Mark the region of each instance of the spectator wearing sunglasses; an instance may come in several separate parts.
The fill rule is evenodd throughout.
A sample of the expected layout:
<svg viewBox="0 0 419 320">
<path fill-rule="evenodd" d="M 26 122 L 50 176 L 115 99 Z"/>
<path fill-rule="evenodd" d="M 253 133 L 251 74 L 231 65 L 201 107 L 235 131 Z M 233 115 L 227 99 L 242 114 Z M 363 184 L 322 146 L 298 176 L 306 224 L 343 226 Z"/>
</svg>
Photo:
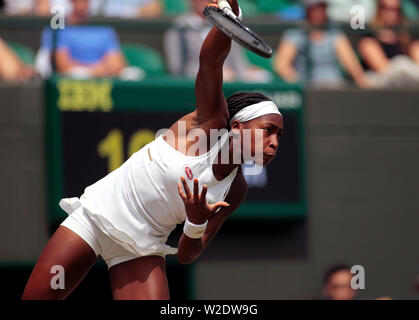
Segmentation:
<svg viewBox="0 0 419 320">
<path fill-rule="evenodd" d="M 401 6 L 401 1 L 397 0 L 379 0 L 375 19 L 372 23 L 372 31 L 363 36 L 358 44 L 358 49 L 367 73 L 368 78 L 373 87 L 380 88 L 416 88 L 419 84 L 419 40 L 413 40 L 406 30 L 406 23 Z"/>
</svg>

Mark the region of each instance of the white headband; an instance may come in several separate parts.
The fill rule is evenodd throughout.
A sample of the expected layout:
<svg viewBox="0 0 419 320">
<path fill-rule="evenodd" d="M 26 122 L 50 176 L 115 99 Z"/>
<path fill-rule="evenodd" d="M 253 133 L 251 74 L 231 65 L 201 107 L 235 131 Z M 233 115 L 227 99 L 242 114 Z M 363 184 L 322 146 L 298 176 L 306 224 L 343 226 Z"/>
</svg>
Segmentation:
<svg viewBox="0 0 419 320">
<path fill-rule="evenodd" d="M 234 120 L 238 120 L 240 122 L 246 122 L 264 115 L 269 114 L 278 114 L 282 116 L 274 102 L 270 101 L 262 101 L 262 102 L 245 107 L 232 117 L 230 121 L 230 126 Z"/>
</svg>

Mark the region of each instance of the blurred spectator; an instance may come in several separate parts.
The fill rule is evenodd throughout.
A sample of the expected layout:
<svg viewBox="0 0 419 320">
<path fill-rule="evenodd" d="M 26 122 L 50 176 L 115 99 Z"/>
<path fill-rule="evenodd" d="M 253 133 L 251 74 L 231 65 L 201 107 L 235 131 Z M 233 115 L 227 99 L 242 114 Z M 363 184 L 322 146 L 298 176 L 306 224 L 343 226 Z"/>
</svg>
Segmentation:
<svg viewBox="0 0 419 320">
<path fill-rule="evenodd" d="M 5 14 L 10 15 L 26 15 L 32 13 L 32 12 L 34 5 L 34 0 L 4 0 L 4 10 Z"/>
<path fill-rule="evenodd" d="M 358 48 L 364 64 L 365 69 L 368 70 L 367 76 L 373 87 L 380 88 L 417 88 L 419 84 L 419 40 L 413 41 L 404 28 L 405 23 L 401 8 L 401 4 L 399 0 L 379 0 L 376 17 L 372 24 L 373 32 L 367 34 L 359 41 Z"/>
<path fill-rule="evenodd" d="M 34 74 L 32 67 L 25 65 L 19 58 L 12 49 L 10 49 L 4 41 L 0 37 L 0 78 L 6 81 L 19 82 L 27 80 L 33 76 Z"/>
<path fill-rule="evenodd" d="M 331 21 L 335 22 L 350 23 L 352 17 L 354 13 L 351 13 L 351 9 L 357 6 L 362 7 L 365 19 L 365 23 L 368 23 L 374 18 L 376 10 L 376 0 L 329 0 L 328 11 L 328 16 Z"/>
<path fill-rule="evenodd" d="M 116 34 L 113 28 L 104 26 L 74 26 L 86 21 L 89 13 L 89 0 L 71 0 L 73 8 L 71 13 L 67 19 L 67 26 L 63 29 L 59 29 L 54 31 L 48 27 L 42 32 L 41 47 L 38 53 L 36 61 L 36 67 L 43 77 L 49 76 L 52 70 L 51 61 L 52 52 L 56 53 L 53 55 L 56 69 L 59 73 L 80 77 L 110 77 L 118 75 L 125 65 L 125 60 L 120 48 L 119 42 Z"/>
<path fill-rule="evenodd" d="M 10 15 L 32 15 L 47 16 L 51 14 L 50 10 L 52 6 L 58 5 L 62 6 L 66 8 L 66 5 L 69 0 L 4 0 L 4 10 L 5 14 Z"/>
<path fill-rule="evenodd" d="M 356 299 L 356 292 L 351 286 L 351 280 L 353 275 L 350 271 L 350 267 L 346 265 L 334 265 L 327 271 L 324 277 L 323 284 L 322 295 L 322 299 L 331 300 L 352 300 Z"/>
<path fill-rule="evenodd" d="M 174 26 L 164 35 L 164 49 L 170 72 L 173 75 L 181 75 L 194 78 L 198 70 L 200 49 L 205 38 L 212 26 L 203 16 L 203 11 L 208 1 L 206 0 L 190 0 L 192 11 L 179 16 L 175 19 Z M 246 58 L 244 50 L 237 44 L 233 41 L 231 50 L 224 67 L 224 81 L 269 82 L 272 77 L 269 72 L 250 65 Z"/>
<path fill-rule="evenodd" d="M 285 32 L 277 50 L 277 53 L 274 64 L 275 70 L 286 82 L 294 83 L 298 81 L 316 86 L 342 86 L 346 83 L 343 73 L 339 64 L 351 75 L 356 84 L 362 87 L 369 87 L 362 68 L 356 56 L 348 39 L 343 33 L 336 29 L 327 26 L 327 4 L 326 0 L 304 0 L 307 12 L 306 16 L 308 22 L 311 26 L 310 30 L 292 29 Z"/>
<path fill-rule="evenodd" d="M 161 0 L 116 0 L 112 1 L 106 0 L 91 0 L 91 15 L 110 17 L 129 18 L 149 18 L 156 17 L 161 15 L 164 9 Z"/>
</svg>

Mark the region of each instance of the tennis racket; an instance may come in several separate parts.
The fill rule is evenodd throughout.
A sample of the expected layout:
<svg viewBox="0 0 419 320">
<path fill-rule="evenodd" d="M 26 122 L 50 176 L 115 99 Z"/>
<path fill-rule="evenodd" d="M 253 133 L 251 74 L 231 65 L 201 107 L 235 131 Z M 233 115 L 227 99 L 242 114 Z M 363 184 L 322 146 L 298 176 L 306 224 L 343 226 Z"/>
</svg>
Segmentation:
<svg viewBox="0 0 419 320">
<path fill-rule="evenodd" d="M 204 15 L 207 19 L 209 21 L 220 30 L 229 37 L 234 40 L 242 46 L 255 53 L 263 57 L 268 58 L 272 57 L 272 48 L 259 36 L 242 23 L 239 19 L 233 12 L 229 3 L 225 0 L 218 1 L 218 6 L 214 5 L 208 5 L 204 10 Z"/>
</svg>

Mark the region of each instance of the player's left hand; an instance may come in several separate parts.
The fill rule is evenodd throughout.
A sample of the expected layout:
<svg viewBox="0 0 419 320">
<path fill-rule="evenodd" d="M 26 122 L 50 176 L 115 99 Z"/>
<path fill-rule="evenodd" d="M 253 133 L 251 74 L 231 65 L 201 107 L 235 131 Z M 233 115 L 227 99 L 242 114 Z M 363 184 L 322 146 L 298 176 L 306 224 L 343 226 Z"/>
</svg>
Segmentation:
<svg viewBox="0 0 419 320">
<path fill-rule="evenodd" d="M 207 203 L 206 199 L 206 195 L 208 187 L 205 185 L 203 185 L 201 194 L 199 194 L 199 184 L 198 179 L 194 179 L 194 183 L 193 194 L 188 186 L 185 178 L 181 176 L 181 182 L 178 183 L 178 188 L 179 194 L 183 201 L 185 205 L 185 210 L 189 221 L 195 224 L 202 224 L 206 222 L 210 216 L 216 213 L 217 210 L 221 207 L 227 207 L 230 205 L 224 201 L 220 201 L 215 203 L 211 205 Z M 185 191 L 184 193 L 183 188 Z"/>
</svg>

